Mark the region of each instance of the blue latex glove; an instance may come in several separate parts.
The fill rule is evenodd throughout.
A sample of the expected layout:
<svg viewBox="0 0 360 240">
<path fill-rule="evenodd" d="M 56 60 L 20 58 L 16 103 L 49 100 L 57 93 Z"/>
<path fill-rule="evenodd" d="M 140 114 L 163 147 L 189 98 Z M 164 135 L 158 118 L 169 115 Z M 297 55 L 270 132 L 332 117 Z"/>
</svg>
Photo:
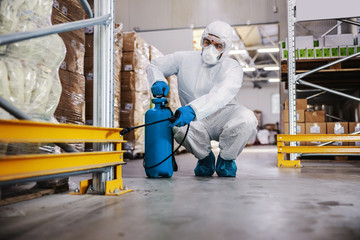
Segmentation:
<svg viewBox="0 0 360 240">
<path fill-rule="evenodd" d="M 161 81 L 157 81 L 152 85 L 151 90 L 154 96 L 167 96 L 167 95 L 169 92 L 169 87 L 165 82 Z"/>
<path fill-rule="evenodd" d="M 173 123 L 169 125 L 169 127 L 173 127 L 175 126 L 179 127 L 184 126 L 190 123 L 196 116 L 194 111 L 193 110 L 190 106 L 184 106 L 179 108 L 176 110 L 180 112 L 180 115 L 178 119 Z"/>
</svg>

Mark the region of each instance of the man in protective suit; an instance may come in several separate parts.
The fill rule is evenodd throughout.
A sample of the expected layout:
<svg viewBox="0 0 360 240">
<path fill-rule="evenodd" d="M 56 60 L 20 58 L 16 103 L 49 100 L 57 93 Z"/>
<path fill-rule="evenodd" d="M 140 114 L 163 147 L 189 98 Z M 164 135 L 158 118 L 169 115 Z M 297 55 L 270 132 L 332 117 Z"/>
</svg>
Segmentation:
<svg viewBox="0 0 360 240">
<path fill-rule="evenodd" d="M 153 95 L 168 95 L 169 89 L 165 77 L 175 74 L 177 75 L 179 96 L 182 106 L 177 110 L 181 113 L 179 118 L 172 124 L 175 139 L 179 143 L 184 137 L 186 130 L 186 125 L 192 122 L 183 146 L 199 160 L 194 171 L 196 176 L 211 176 L 216 172 L 219 177 L 235 177 L 237 169 L 235 159 L 241 152 L 250 138 L 256 134 L 257 119 L 252 111 L 237 103 L 235 98 L 238 93 L 243 81 L 243 73 L 242 69 L 237 61 L 228 57 L 232 44 L 233 29 L 229 24 L 219 21 L 215 21 L 206 27 L 201 39 L 202 51 L 190 51 L 178 52 L 152 60 L 151 64 L 147 68 L 148 79 Z M 211 140 L 218 141 L 220 150 L 219 155 L 215 166 L 215 157 L 211 149 Z"/>
</svg>

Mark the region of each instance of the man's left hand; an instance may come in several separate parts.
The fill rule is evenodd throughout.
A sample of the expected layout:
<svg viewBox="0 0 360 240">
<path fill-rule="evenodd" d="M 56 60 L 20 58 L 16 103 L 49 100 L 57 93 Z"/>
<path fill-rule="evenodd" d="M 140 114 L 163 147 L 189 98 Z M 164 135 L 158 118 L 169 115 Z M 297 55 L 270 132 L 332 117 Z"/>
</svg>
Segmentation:
<svg viewBox="0 0 360 240">
<path fill-rule="evenodd" d="M 196 116 L 194 111 L 193 110 L 190 106 L 184 106 L 179 108 L 175 111 L 180 112 L 180 115 L 175 122 L 169 125 L 169 127 L 175 127 L 173 126 L 181 127 L 186 125 L 190 123 Z"/>
</svg>

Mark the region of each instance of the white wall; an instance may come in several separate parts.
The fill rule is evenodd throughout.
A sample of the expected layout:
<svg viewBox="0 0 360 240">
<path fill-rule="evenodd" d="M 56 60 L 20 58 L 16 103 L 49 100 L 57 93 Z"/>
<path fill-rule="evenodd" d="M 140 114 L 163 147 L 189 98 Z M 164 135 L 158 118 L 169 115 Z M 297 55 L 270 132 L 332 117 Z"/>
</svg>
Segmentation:
<svg viewBox="0 0 360 240">
<path fill-rule="evenodd" d="M 124 30 L 132 30 L 136 28 L 143 30 L 168 29 L 175 28 L 186 28 L 191 26 L 195 27 L 204 27 L 214 20 L 221 20 L 233 25 L 252 23 L 277 22 L 280 15 L 279 11 L 274 12 L 274 6 L 278 8 L 284 7 L 280 5 L 286 0 L 115 0 L 115 21 L 124 23 Z"/>
<path fill-rule="evenodd" d="M 172 53 L 176 51 L 189 51 L 193 50 L 193 36 L 192 29 L 179 29 L 177 30 L 151 31 L 147 32 L 138 32 L 138 35 L 144 39 L 148 43 L 154 46 L 160 50 L 164 55 Z"/>
<path fill-rule="evenodd" d="M 245 84 L 240 90 L 237 96 L 237 102 L 242 105 L 252 110 L 258 110 L 262 111 L 263 119 L 263 124 L 271 123 L 274 124 L 278 121 L 280 125 L 280 114 L 272 114 L 271 107 L 271 100 L 272 94 L 279 93 L 279 83 L 272 83 L 264 86 L 260 89 L 252 87 L 252 84 Z"/>
</svg>

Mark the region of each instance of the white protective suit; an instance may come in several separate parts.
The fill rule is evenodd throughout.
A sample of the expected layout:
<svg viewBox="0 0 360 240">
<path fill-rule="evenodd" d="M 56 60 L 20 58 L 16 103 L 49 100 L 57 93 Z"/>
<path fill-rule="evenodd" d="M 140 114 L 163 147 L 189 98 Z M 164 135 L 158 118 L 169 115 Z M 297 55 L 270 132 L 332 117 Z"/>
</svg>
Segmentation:
<svg viewBox="0 0 360 240">
<path fill-rule="evenodd" d="M 190 152 L 194 154 L 197 159 L 203 159 L 208 156 L 211 150 L 210 140 L 219 141 L 220 155 L 224 160 L 234 160 L 239 155 L 250 138 L 256 134 L 257 119 L 251 110 L 237 104 L 235 98 L 242 84 L 243 76 L 243 71 L 237 61 L 227 57 L 232 45 L 232 38 L 233 30 L 231 26 L 223 22 L 215 21 L 208 26 L 204 31 L 204 35 L 208 33 L 217 36 L 226 42 L 225 50 L 218 63 L 211 66 L 203 62 L 200 51 L 176 52 L 172 54 L 152 60 L 151 64 L 147 68 L 148 80 L 151 87 L 157 81 L 162 81 L 167 82 L 165 77 L 176 74 L 178 79 L 178 88 L 179 96 L 182 106 L 189 105 L 194 110 L 196 117 L 191 123 L 187 137 L 183 145 Z M 175 140 L 179 143 L 184 137 L 187 126 L 173 128 Z"/>
</svg>

